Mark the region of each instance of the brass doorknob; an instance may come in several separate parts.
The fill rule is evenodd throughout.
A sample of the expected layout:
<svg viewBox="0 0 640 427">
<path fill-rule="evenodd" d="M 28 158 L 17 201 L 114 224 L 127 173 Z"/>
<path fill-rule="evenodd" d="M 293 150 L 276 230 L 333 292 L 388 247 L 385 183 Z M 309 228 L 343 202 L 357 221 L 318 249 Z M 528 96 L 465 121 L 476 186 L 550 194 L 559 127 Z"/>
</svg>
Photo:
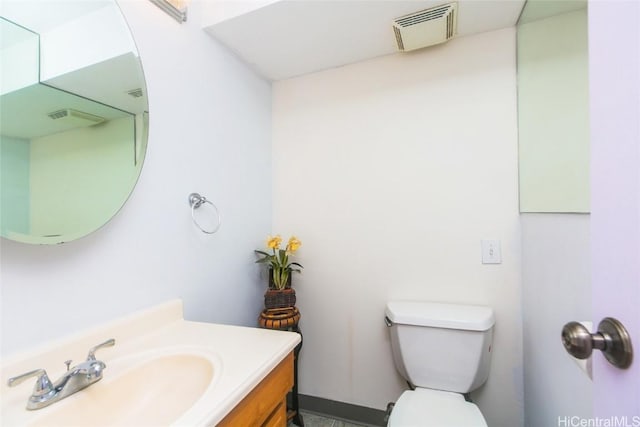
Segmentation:
<svg viewBox="0 0 640 427">
<path fill-rule="evenodd" d="M 597 332 L 592 334 L 581 324 L 577 322 L 569 322 L 563 327 L 561 336 L 563 345 L 568 353 L 579 359 L 587 359 L 592 353 L 593 349 L 601 350 L 608 362 L 621 369 L 626 369 L 631 365 L 633 357 L 633 351 L 629 334 L 622 324 L 617 320 L 608 316 L 599 323 Z"/>
</svg>

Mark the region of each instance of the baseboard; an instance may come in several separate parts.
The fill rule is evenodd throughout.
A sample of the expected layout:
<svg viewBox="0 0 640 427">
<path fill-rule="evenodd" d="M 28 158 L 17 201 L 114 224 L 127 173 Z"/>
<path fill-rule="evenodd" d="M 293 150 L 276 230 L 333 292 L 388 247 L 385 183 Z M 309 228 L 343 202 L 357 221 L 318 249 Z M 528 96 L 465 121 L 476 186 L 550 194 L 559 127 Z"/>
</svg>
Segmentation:
<svg viewBox="0 0 640 427">
<path fill-rule="evenodd" d="M 382 427 L 386 426 L 385 417 L 385 411 L 346 403 L 307 395 L 299 394 L 299 403 L 300 409 L 328 416 L 333 418 L 337 418 L 355 423 Z"/>
</svg>

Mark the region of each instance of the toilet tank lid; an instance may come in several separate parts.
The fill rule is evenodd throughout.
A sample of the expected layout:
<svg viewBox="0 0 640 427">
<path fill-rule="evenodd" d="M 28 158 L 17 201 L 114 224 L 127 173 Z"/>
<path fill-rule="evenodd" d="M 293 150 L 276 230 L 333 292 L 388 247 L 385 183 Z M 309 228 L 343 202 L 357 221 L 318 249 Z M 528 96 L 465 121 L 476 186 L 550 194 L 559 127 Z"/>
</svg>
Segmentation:
<svg viewBox="0 0 640 427">
<path fill-rule="evenodd" d="M 492 308 L 486 306 L 453 304 L 415 301 L 392 301 L 387 303 L 385 313 L 388 319 L 393 323 L 409 325 L 480 331 L 484 331 L 489 329 L 494 325 L 495 321 L 494 314 Z"/>
</svg>

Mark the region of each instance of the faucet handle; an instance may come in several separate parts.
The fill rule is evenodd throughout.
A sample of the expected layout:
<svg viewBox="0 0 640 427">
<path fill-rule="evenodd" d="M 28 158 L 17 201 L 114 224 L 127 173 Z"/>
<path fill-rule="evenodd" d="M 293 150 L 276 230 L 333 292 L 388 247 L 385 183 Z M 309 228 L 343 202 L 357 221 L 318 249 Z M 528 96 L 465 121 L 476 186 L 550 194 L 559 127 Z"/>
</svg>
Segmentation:
<svg viewBox="0 0 640 427">
<path fill-rule="evenodd" d="M 110 347 L 115 345 L 115 339 L 112 338 L 102 343 L 95 346 L 90 349 L 87 358 L 87 360 L 95 361 L 96 360 L 95 355 L 95 353 L 98 349 L 106 347 Z"/>
<path fill-rule="evenodd" d="M 43 369 L 37 369 L 18 376 L 10 378 L 7 382 L 7 385 L 11 387 L 15 386 L 21 383 L 25 380 L 31 377 L 36 376 L 37 380 L 33 390 L 33 396 L 41 396 L 47 394 L 53 390 L 53 386 L 45 370 Z"/>
</svg>

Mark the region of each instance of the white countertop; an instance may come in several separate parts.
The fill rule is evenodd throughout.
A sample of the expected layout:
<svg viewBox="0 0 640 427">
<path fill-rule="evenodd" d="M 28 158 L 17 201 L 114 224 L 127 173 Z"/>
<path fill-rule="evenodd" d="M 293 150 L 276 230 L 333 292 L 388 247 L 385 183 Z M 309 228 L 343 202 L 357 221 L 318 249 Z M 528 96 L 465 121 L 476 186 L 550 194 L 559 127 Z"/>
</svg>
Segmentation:
<svg viewBox="0 0 640 427">
<path fill-rule="evenodd" d="M 181 301 L 175 300 L 112 322 L 66 339 L 48 343 L 38 349 L 4 360 L 1 368 L 0 423 L 4 427 L 28 425 L 32 423 L 46 424 L 47 413 L 86 392 L 99 393 L 102 388 L 109 386 L 109 378 L 114 378 L 131 368 L 128 364 L 143 361 L 150 356 L 181 352 L 205 354 L 213 361 L 214 369 L 213 380 L 200 399 L 177 420 L 172 420 L 172 425 L 200 426 L 217 424 L 274 368 L 289 354 L 300 341 L 300 336 L 295 333 L 226 325 L 184 321 Z M 63 361 L 74 359 L 73 365 L 84 360 L 90 347 L 115 337 L 115 346 L 97 350 L 96 357 L 107 364 L 102 380 L 75 394 L 46 408 L 33 411 L 26 410 L 25 405 L 35 382 L 34 378 L 12 388 L 7 387 L 7 379 L 34 369 L 45 368 L 53 382 L 66 370 Z M 133 400 L 137 396 L 127 396 Z M 93 425 L 89 419 L 87 425 Z"/>
</svg>

